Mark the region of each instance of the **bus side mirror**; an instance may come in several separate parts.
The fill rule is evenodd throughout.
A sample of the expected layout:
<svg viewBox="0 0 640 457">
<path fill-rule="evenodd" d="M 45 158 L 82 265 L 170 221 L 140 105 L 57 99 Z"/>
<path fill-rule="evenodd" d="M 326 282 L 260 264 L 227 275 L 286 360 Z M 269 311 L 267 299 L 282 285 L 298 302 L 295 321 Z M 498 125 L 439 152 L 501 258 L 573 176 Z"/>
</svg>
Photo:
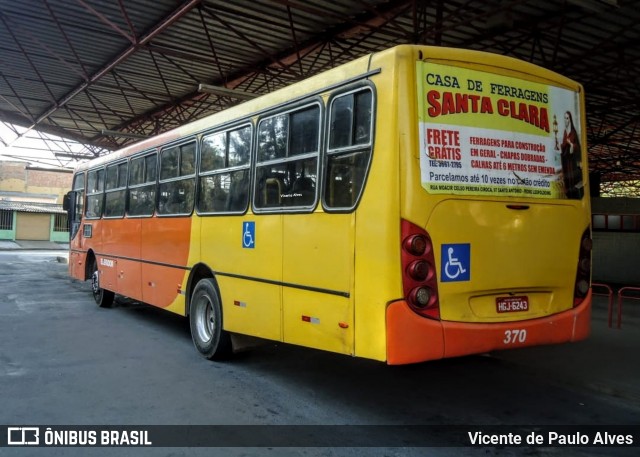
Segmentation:
<svg viewBox="0 0 640 457">
<path fill-rule="evenodd" d="M 68 212 L 71 206 L 71 196 L 72 192 L 71 191 L 64 195 L 63 202 L 63 210 Z"/>
</svg>

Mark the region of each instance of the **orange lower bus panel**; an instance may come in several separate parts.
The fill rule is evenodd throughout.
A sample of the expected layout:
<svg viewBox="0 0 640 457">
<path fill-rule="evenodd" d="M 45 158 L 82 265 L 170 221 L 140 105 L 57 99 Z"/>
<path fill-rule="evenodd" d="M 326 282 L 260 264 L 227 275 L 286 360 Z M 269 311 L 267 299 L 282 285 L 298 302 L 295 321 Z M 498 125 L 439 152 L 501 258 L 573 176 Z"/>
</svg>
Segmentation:
<svg viewBox="0 0 640 457">
<path fill-rule="evenodd" d="M 590 332 L 592 295 L 590 291 L 584 301 L 577 307 L 548 317 L 503 323 L 467 323 L 439 321 L 421 317 L 411 310 L 404 300 L 394 302 L 389 305 L 386 312 L 387 324 L 387 363 L 391 365 L 407 364 L 443 358 L 460 356 L 513 348 L 578 341 L 587 338 Z"/>
</svg>

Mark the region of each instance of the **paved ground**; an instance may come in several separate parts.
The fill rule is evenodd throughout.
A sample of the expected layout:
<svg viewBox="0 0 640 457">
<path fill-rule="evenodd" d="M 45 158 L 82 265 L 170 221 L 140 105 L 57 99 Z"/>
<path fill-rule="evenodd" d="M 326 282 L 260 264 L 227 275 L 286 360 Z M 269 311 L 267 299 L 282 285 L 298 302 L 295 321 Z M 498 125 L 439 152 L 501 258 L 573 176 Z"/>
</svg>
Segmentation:
<svg viewBox="0 0 640 457">
<path fill-rule="evenodd" d="M 526 368 L 543 376 L 548 376 L 564 384 L 571 384 L 640 404 L 640 300 L 623 299 L 623 310 L 622 325 L 619 330 L 616 325 L 617 300 L 614 300 L 613 327 L 608 327 L 608 298 L 595 296 L 592 314 L 592 329 L 590 338 L 581 342 L 565 345 L 524 349 L 495 353 L 494 356 Z"/>
<path fill-rule="evenodd" d="M 14 241 L 4 240 L 0 240 L 0 250 L 18 250 L 22 249 L 31 250 L 64 250 L 68 249 L 69 245 L 68 243 L 60 243 L 48 241 L 28 241 L 24 240 Z"/>
<path fill-rule="evenodd" d="M 630 363 L 640 351 L 640 300 L 627 299 L 623 300 L 623 324 L 621 330 L 616 327 L 617 305 L 617 297 L 613 297 L 613 327 L 608 326 L 609 303 L 606 297 L 594 296 L 592 336 L 589 340 L 579 343 L 550 348 L 533 348 L 497 353 L 493 356 L 509 361 L 530 366 L 532 370 L 559 378 L 561 382 L 584 386 L 612 395 L 635 400 L 640 402 L 640 363 Z M 68 244 L 45 241 L 0 241 L 0 250 L 55 250 L 68 249 Z M 599 369 L 593 370 L 594 364 Z"/>
<path fill-rule="evenodd" d="M 351 425 L 423 425 L 434 440 L 438 439 L 437 427 L 459 425 L 473 431 L 489 425 L 505 430 L 571 426 L 591 429 L 616 424 L 635 426 L 640 425 L 639 368 L 637 353 L 640 343 L 640 307 L 630 301 L 620 330 L 607 327 L 607 301 L 600 296 L 595 300 L 592 338 L 576 344 L 533 348 L 398 367 L 286 345 L 272 344 L 237 357 L 226 363 L 209 363 L 197 355 L 191 343 L 186 320 L 154 308 L 120 300 L 114 309 L 99 309 L 92 301 L 88 284 L 67 278 L 66 266 L 57 261 L 64 251 L 0 251 L 0 424 L 188 425 L 193 424 L 276 426 L 298 424 L 313 427 Z M 397 446 L 380 449 L 327 447 L 284 448 L 254 447 L 219 448 L 93 449 L 56 448 L 20 450 L 0 448 L 0 455 L 41 456 L 188 456 L 197 455 L 334 457 L 339 456 L 512 456 L 637 456 L 639 448 L 542 448 L 488 447 L 472 448 L 445 447 L 421 448 Z M 376 436 L 360 439 L 357 446 L 393 439 L 394 429 L 382 427 Z"/>
</svg>

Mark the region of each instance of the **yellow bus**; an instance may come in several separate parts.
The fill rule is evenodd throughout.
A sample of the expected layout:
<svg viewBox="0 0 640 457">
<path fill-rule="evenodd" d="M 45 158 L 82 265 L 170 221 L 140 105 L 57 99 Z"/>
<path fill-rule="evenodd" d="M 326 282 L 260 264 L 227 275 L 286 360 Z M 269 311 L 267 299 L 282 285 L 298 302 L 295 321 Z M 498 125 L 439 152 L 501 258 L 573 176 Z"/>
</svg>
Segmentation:
<svg viewBox="0 0 640 457">
<path fill-rule="evenodd" d="M 579 84 L 546 69 L 508 57 L 466 50 L 405 45 L 363 57 L 300 82 L 81 165 L 76 172 L 68 201 L 71 229 L 69 270 L 72 277 L 90 281 L 99 306 L 110 306 L 116 293 L 189 317 L 195 348 L 206 358 L 217 359 L 252 341 L 272 340 L 397 364 L 403 364 L 525 346 L 576 341 L 587 337 L 590 330 L 591 237 L 583 90 Z"/>
</svg>

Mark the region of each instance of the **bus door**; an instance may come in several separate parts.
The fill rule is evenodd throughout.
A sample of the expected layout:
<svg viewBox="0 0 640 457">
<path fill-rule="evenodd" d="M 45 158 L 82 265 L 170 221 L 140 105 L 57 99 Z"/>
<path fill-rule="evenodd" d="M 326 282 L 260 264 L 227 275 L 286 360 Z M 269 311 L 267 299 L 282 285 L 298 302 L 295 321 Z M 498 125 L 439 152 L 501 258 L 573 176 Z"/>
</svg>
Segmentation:
<svg viewBox="0 0 640 457">
<path fill-rule="evenodd" d="M 128 162 L 123 161 L 106 166 L 105 195 L 102 225 L 102 249 L 99 268 L 105 272 L 103 285 L 118 293 L 131 298 L 142 300 L 141 284 L 140 235 L 141 220 L 137 218 L 131 218 L 125 217 L 125 210 L 128 197 L 127 188 Z"/>
<path fill-rule="evenodd" d="M 354 350 L 354 319 L 353 302 L 350 293 L 353 280 L 354 250 L 354 213 L 344 214 L 317 213 L 284 216 L 283 231 L 283 329 L 285 342 L 346 354 L 352 354 Z"/>
<path fill-rule="evenodd" d="M 63 202 L 63 207 L 67 212 L 70 238 L 69 240 L 71 248 L 78 245 L 81 236 L 80 232 L 83 211 L 84 189 L 69 191 L 65 196 Z M 84 278 L 85 272 L 85 268 L 80 253 L 71 249 L 69 263 L 69 272 L 72 277 L 79 278 Z"/>
<path fill-rule="evenodd" d="M 102 225 L 103 249 L 105 259 L 100 261 L 102 266 L 114 276 L 114 290 L 123 295 L 138 300 L 142 300 L 141 277 L 140 247 L 141 219 L 126 219 L 105 220 Z"/>
<path fill-rule="evenodd" d="M 216 272 L 216 280 L 219 287 L 223 305 L 224 327 L 226 331 L 278 341 L 282 341 L 282 310 L 281 306 L 282 294 L 282 215 L 278 214 L 258 216 L 248 213 L 241 217 L 219 218 L 202 218 L 202 259 L 205 264 L 211 265 Z"/>
<path fill-rule="evenodd" d="M 141 285 L 143 301 L 147 303 L 173 311 L 185 315 L 183 291 L 185 287 L 185 279 L 191 239 L 191 217 L 156 218 L 141 219 L 141 256 L 145 261 L 141 274 Z"/>
<path fill-rule="evenodd" d="M 354 354 L 354 299 L 352 295 L 354 279 L 355 219 L 354 210 L 363 188 L 372 148 L 373 110 L 373 92 L 371 86 L 363 84 L 337 93 L 329 101 L 328 137 L 324 167 L 325 182 L 322 199 L 324 207 L 342 211 L 333 213 L 315 212 L 285 216 L 283 226 L 283 321 L 284 341 L 345 354 Z M 306 166 L 297 173 L 291 194 L 294 200 L 299 199 L 301 207 L 313 207 L 313 179 L 312 167 Z M 294 184 L 300 180 L 305 184 L 299 187 Z M 309 136 L 302 135 L 304 143 Z"/>
<path fill-rule="evenodd" d="M 196 140 L 190 139 L 184 143 L 163 148 L 159 155 L 159 170 L 157 195 L 148 195 L 147 202 L 156 202 L 154 217 L 141 219 L 141 257 L 146 263 L 142 266 L 141 279 L 142 296 L 145 302 L 186 316 L 185 301 L 186 278 L 188 274 L 190 253 L 193 241 L 191 236 L 195 195 Z M 155 174 L 146 173 L 147 184 L 139 189 L 154 188 Z M 144 158 L 151 162 L 151 166 L 146 166 L 147 170 L 155 170 L 155 153 Z"/>
</svg>

